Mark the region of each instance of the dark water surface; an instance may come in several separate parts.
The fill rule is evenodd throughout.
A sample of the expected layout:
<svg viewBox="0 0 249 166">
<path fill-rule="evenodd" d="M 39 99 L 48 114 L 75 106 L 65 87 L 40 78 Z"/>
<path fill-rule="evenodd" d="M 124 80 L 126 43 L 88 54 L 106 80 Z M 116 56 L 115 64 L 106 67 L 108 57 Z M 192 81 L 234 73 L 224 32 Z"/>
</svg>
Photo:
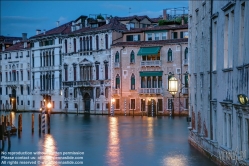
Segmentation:
<svg viewBox="0 0 249 166">
<path fill-rule="evenodd" d="M 139 116 L 135 117 L 129 116 L 110 117 L 108 116 L 96 115 L 54 114 L 51 115 L 51 127 L 50 134 L 39 134 L 38 129 L 38 113 L 35 113 L 35 129 L 33 135 L 31 129 L 31 113 L 22 113 L 23 130 L 19 137 L 18 134 L 11 136 L 11 148 L 8 150 L 7 138 L 5 141 L 4 152 L 38 152 L 84 152 L 83 159 L 83 164 L 78 165 L 95 166 L 152 166 L 211 166 L 215 165 L 188 144 L 188 124 L 185 117 L 176 117 L 173 119 L 169 117 L 143 117 Z M 54 153 L 48 153 L 51 155 L 45 155 L 43 159 L 39 160 L 40 162 L 45 161 L 52 161 L 54 157 L 62 155 Z M 17 128 L 17 118 L 19 114 L 14 115 L 13 122 Z M 45 166 L 50 164 L 38 164 L 38 159 L 36 155 L 36 164 L 33 165 Z M 67 165 L 71 164 L 59 164 L 54 162 L 53 166 Z M 0 159 L 0 162 L 5 161 L 15 161 L 13 160 Z M 12 165 L 22 165 L 20 163 Z M 28 163 L 27 166 L 33 164 Z M 8 165 L 2 163 L 1 165 Z"/>
</svg>

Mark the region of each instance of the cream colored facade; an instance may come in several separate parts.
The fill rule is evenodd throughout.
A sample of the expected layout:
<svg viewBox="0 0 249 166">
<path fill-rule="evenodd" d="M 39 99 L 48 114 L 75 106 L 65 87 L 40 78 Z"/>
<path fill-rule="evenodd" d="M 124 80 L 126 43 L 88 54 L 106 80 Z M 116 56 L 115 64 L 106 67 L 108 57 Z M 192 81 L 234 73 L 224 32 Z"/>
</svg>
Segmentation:
<svg viewBox="0 0 249 166">
<path fill-rule="evenodd" d="M 184 114 L 188 114 L 188 87 L 185 79 L 188 75 L 188 64 L 187 51 L 188 41 L 186 38 L 169 40 L 167 37 L 164 41 L 160 36 L 159 41 L 152 37 L 151 41 L 129 41 L 122 42 L 112 45 L 111 54 L 112 63 L 111 83 L 112 91 L 111 96 L 116 100 L 111 104 L 114 110 L 114 114 L 130 115 L 134 114 L 139 115 L 143 115 L 154 116 L 162 114 L 167 115 L 172 113 L 172 95 L 167 91 L 168 87 L 168 77 L 171 72 L 179 81 L 179 90 L 174 99 L 174 111 L 175 115 Z M 158 46 L 159 50 L 158 54 L 150 55 L 138 55 L 139 50 L 142 48 L 150 48 Z M 124 35 L 123 41 L 125 40 L 127 35 L 131 35 L 146 34 L 150 33 L 154 35 L 156 33 L 169 33 L 168 29 L 158 31 L 146 31 L 139 33 L 132 33 L 126 32 Z M 171 48 L 172 52 L 172 59 L 168 60 L 168 52 Z M 187 29 L 179 29 L 176 31 L 187 31 Z M 134 59 L 130 57 L 134 55 Z"/>
</svg>

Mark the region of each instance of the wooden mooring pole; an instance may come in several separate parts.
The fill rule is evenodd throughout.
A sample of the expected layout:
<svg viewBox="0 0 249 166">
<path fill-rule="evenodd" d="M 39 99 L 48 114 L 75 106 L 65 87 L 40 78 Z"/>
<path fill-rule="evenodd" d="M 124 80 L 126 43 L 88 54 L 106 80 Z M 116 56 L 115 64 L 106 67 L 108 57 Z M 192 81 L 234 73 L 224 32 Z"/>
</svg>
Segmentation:
<svg viewBox="0 0 249 166">
<path fill-rule="evenodd" d="M 39 133 L 41 133 L 41 114 L 39 114 L 38 118 L 39 120 L 39 124 L 38 122 L 39 128 Z"/>
<path fill-rule="evenodd" d="M 34 131 L 34 114 L 32 114 L 32 125 L 31 123 L 32 127 L 31 125 L 32 129 L 32 134 Z"/>
</svg>

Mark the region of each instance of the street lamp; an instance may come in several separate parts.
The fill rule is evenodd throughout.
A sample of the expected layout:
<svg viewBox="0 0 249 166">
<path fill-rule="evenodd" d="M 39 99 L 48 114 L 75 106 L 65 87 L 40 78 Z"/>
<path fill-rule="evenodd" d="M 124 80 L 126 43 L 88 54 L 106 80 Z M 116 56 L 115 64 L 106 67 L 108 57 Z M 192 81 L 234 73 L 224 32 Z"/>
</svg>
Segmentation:
<svg viewBox="0 0 249 166">
<path fill-rule="evenodd" d="M 50 101 L 47 105 L 48 109 L 48 113 L 50 113 L 51 104 Z"/>
<path fill-rule="evenodd" d="M 113 97 L 111 100 L 111 108 L 112 106 L 111 110 L 111 114 L 113 117 L 114 111 L 114 105 L 115 99 Z"/>
<path fill-rule="evenodd" d="M 170 76 L 172 77 L 169 79 L 169 84 L 168 91 L 172 94 L 173 98 L 172 107 L 172 116 L 174 116 L 174 96 L 178 91 L 178 81 L 174 76 Z"/>
</svg>

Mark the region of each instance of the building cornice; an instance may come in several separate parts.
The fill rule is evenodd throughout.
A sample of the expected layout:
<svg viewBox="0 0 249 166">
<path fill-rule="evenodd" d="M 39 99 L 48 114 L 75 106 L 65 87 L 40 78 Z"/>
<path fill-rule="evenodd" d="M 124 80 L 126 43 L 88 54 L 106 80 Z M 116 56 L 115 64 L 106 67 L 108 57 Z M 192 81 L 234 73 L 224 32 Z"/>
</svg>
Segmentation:
<svg viewBox="0 0 249 166">
<path fill-rule="evenodd" d="M 226 11 L 235 5 L 237 3 L 233 0 L 231 0 L 231 1 L 226 4 L 226 5 L 221 8 L 221 10 L 225 12 Z"/>
</svg>

